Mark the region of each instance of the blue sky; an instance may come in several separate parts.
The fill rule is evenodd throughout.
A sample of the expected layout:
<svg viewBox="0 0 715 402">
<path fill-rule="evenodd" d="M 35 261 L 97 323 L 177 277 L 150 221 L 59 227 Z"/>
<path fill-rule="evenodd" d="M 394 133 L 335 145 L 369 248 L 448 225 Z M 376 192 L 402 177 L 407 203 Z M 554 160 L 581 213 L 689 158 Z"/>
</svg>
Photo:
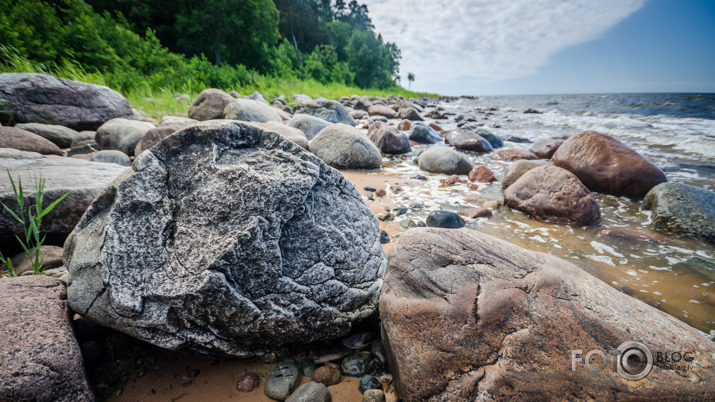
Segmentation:
<svg viewBox="0 0 715 402">
<path fill-rule="evenodd" d="M 403 53 L 402 76 L 414 71 L 416 78 L 411 89 L 451 95 L 462 95 L 624 92 L 715 92 L 715 0 L 507 0 L 500 2 L 489 0 L 366 0 L 376 27 L 388 41 L 397 42 Z"/>
</svg>

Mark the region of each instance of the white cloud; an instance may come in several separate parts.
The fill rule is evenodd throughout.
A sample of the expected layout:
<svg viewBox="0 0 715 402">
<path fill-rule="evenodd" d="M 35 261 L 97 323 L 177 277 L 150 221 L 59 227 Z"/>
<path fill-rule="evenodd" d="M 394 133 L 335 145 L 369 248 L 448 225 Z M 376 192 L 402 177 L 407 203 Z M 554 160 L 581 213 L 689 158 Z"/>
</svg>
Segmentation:
<svg viewBox="0 0 715 402">
<path fill-rule="evenodd" d="M 538 69 L 548 63 L 549 57 L 564 49 L 595 39 L 642 7 L 646 0 L 362 0 L 368 7 L 374 24 L 385 40 L 397 43 L 402 51 L 401 73 L 406 84 L 406 72 L 414 72 L 420 85 L 414 85 L 417 89 L 424 87 L 436 88 L 440 83 L 453 85 L 456 81 L 489 82 L 522 77 L 536 73 Z"/>
</svg>

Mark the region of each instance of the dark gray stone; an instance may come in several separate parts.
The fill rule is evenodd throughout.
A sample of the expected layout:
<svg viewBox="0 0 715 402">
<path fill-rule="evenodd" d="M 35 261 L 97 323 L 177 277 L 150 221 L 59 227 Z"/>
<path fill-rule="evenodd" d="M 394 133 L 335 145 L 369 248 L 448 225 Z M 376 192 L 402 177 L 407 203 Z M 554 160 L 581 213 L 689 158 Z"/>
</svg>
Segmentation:
<svg viewBox="0 0 715 402">
<path fill-rule="evenodd" d="M 429 214 L 426 220 L 426 226 L 430 227 L 449 228 L 462 228 L 465 224 L 463 220 L 459 215 L 455 213 L 450 211 L 446 211 L 438 210 L 439 211 L 434 211 Z"/>
<path fill-rule="evenodd" d="M 379 238 L 378 222 L 352 184 L 309 152 L 275 134 L 240 123 L 203 123 L 176 133 L 139 156 L 131 167 L 97 198 L 65 244 L 65 263 L 70 272 L 68 291 L 71 308 L 94 321 L 164 348 L 269 360 L 284 354 L 289 345 L 335 338 L 348 334 L 353 326 L 374 316 L 386 260 Z"/>
<path fill-rule="evenodd" d="M 437 132 L 426 124 L 419 122 L 413 122 L 410 128 L 409 135 L 409 139 L 418 143 L 425 144 L 433 144 L 441 141 L 441 139 Z"/>
<path fill-rule="evenodd" d="M 478 135 L 485 139 L 490 143 L 493 148 L 500 148 L 503 146 L 503 142 L 502 138 L 484 129 L 478 129 L 474 132 Z"/>
<path fill-rule="evenodd" d="M 345 357 L 342 361 L 340 367 L 343 375 L 354 378 L 360 378 L 366 375 L 371 375 L 376 373 L 379 368 L 379 364 L 373 355 L 369 352 L 359 352 Z"/>
<path fill-rule="evenodd" d="M 704 189 L 680 183 L 665 182 L 654 187 L 646 194 L 642 204 L 642 209 L 653 211 L 653 223 L 656 229 L 673 233 L 690 235 L 711 242 L 715 242 L 715 193 Z"/>
<path fill-rule="evenodd" d="M 359 382 L 358 389 L 362 395 L 366 391 L 372 389 L 382 389 L 381 383 L 376 377 L 369 375 L 364 375 Z"/>
<path fill-rule="evenodd" d="M 0 73 L 0 102 L 5 110 L 0 115 L 0 121 L 6 124 L 10 117 L 16 123 L 36 123 L 60 125 L 76 130 L 94 130 L 110 119 L 121 117 L 130 117 L 133 113 L 128 101 L 117 92 L 107 87 L 76 81 L 71 81 L 43 74 L 25 73 Z"/>
<path fill-rule="evenodd" d="M 300 362 L 300 367 L 302 375 L 306 377 L 312 377 L 314 372 L 317 367 L 315 363 L 312 359 L 307 358 L 303 358 Z"/>
</svg>

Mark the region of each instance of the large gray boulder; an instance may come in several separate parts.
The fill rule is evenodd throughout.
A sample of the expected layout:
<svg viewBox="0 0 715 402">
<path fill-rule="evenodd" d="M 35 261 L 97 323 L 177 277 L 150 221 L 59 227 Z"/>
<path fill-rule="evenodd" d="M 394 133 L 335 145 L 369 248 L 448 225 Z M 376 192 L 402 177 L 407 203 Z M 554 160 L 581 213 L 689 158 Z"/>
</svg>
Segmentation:
<svg viewBox="0 0 715 402">
<path fill-rule="evenodd" d="M 65 264 L 69 270 L 68 293 L 72 309 L 98 323 L 165 348 L 267 360 L 286 353 L 290 345 L 340 337 L 365 320 L 374 318 L 386 260 L 379 238 L 378 220 L 364 204 L 359 193 L 340 173 L 324 164 L 315 156 L 281 137 L 238 122 L 206 122 L 172 135 L 139 156 L 131 167 L 97 198 L 65 243 Z"/>
<path fill-rule="evenodd" d="M 343 105 L 338 102 L 324 99 L 315 99 L 317 100 L 303 101 L 297 103 L 294 109 L 295 114 L 300 113 L 311 115 L 322 119 L 332 123 L 338 123 L 343 122 L 353 126 L 355 126 L 356 122 L 350 115 Z"/>
<path fill-rule="evenodd" d="M 52 142 L 60 148 L 67 148 L 71 147 L 73 139 L 77 137 L 79 133 L 76 131 L 66 127 L 58 125 L 54 125 L 35 123 L 24 123 L 15 125 L 16 128 L 31 132 L 40 136 Z"/>
<path fill-rule="evenodd" d="M 212 88 L 202 91 L 193 101 L 188 111 L 188 117 L 192 119 L 201 121 L 215 119 L 221 119 L 223 116 L 224 110 L 227 105 L 235 99 L 232 96 L 218 89 Z"/>
<path fill-rule="evenodd" d="M 382 157 L 379 150 L 360 130 L 343 123 L 339 123 L 327 127 L 320 131 L 309 143 L 309 149 L 324 162 L 333 167 L 343 169 L 380 169 L 382 164 Z"/>
<path fill-rule="evenodd" d="M 473 168 L 473 164 L 465 156 L 451 148 L 444 146 L 435 146 L 421 153 L 418 158 L 418 164 L 421 169 L 430 172 L 448 174 L 467 174 Z"/>
<path fill-rule="evenodd" d="M 237 120 L 249 122 L 256 122 L 263 123 L 271 121 L 281 123 L 283 120 L 275 108 L 272 107 L 266 103 L 250 99 L 235 99 L 225 107 L 223 117 L 226 119 Z"/>
<path fill-rule="evenodd" d="M 141 141 L 148 131 L 156 127 L 151 123 L 119 118 L 110 120 L 97 129 L 95 140 L 100 149 L 109 150 L 119 150 L 130 156 L 133 156 L 137 144 Z"/>
<path fill-rule="evenodd" d="M 94 396 L 88 384 L 84 369 L 82 355 L 74 336 L 66 296 L 65 284 L 61 280 L 44 276 L 27 276 L 16 278 L 0 278 L 0 326 L 2 333 L 0 342 L 0 401 L 49 401 L 82 402 L 94 401 Z"/>
<path fill-rule="evenodd" d="M 332 123 L 317 117 L 305 114 L 296 114 L 291 119 L 286 122 L 286 125 L 301 130 L 310 141 L 324 128 L 331 125 Z"/>
<path fill-rule="evenodd" d="M 42 219 L 42 234 L 66 236 L 72 231 L 90 204 L 113 179 L 127 168 L 114 164 L 92 162 L 80 159 L 52 156 L 44 156 L 37 153 L 25 152 L 9 149 L 0 149 L 0 200 L 17 213 L 17 205 L 7 173 L 8 169 L 16 184 L 19 177 L 22 180 L 26 206 L 34 205 L 35 195 L 31 177 L 41 177 L 45 179 L 45 184 L 43 206 L 47 206 L 66 193 L 71 193 Z M 16 221 L 3 209 L 0 213 L 0 244 L 16 243 L 14 236 L 23 234 L 21 225 Z"/>
<path fill-rule="evenodd" d="M 388 269 L 380 299 L 380 313 L 385 349 L 402 401 L 560 400 L 710 400 L 715 394 L 715 344 L 695 329 L 657 309 L 618 291 L 575 265 L 549 255 L 529 251 L 488 235 L 467 229 L 413 228 L 403 233 L 391 250 Z M 640 356 L 660 366 L 675 364 L 688 369 L 678 370 L 640 367 L 638 350 L 625 342 L 641 342 L 651 352 Z M 589 356 L 591 367 L 600 368 L 603 357 L 607 360 L 600 371 L 590 370 L 583 362 Z M 664 362 L 666 352 L 671 360 L 674 353 L 679 353 L 680 363 Z M 627 362 L 613 356 L 620 347 L 621 356 L 628 355 Z M 603 353 L 587 355 L 593 350 Z"/>
<path fill-rule="evenodd" d="M 76 81 L 71 81 L 43 74 L 25 73 L 2 73 L 0 77 L 0 102 L 5 110 L 0 112 L 0 122 L 7 123 L 10 119 L 16 123 L 38 123 L 59 125 L 78 130 L 94 130 L 110 119 L 121 117 L 130 117 L 133 113 L 128 101 L 117 92 L 107 87 Z"/>
<path fill-rule="evenodd" d="M 715 243 L 715 193 L 709 190 L 680 183 L 669 182 L 656 185 L 648 192 L 643 200 L 642 209 L 653 211 L 652 221 L 655 228 L 667 232 L 690 235 L 707 241 Z"/>
</svg>

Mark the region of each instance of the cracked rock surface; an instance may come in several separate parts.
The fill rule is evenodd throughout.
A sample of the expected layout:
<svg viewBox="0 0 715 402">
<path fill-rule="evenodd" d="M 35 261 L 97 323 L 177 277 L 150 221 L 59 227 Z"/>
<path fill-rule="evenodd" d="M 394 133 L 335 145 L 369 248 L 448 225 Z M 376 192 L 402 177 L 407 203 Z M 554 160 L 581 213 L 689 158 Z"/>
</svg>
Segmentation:
<svg viewBox="0 0 715 402">
<path fill-rule="evenodd" d="M 81 352 L 73 333 L 67 302 L 65 284 L 61 280 L 40 275 L 14 278 L 0 278 L 0 351 L 0 401 L 68 401 L 77 402 L 94 401 L 94 396 L 87 382 Z"/>
<path fill-rule="evenodd" d="M 380 302 L 383 337 L 392 374 L 396 377 L 400 398 L 405 401 L 436 400 L 564 400 L 611 400 L 630 399 L 665 400 L 708 400 L 715 396 L 715 345 L 697 330 L 660 311 L 618 291 L 570 263 L 548 255 L 529 251 L 482 233 L 467 229 L 414 228 L 403 233 L 391 250 Z M 627 341 L 639 341 L 652 351 L 693 352 L 688 372 L 654 368 L 644 379 L 628 381 L 613 370 L 609 352 Z M 591 350 L 602 350 L 610 359 L 604 371 L 593 372 L 580 362 L 572 372 L 571 350 L 583 350 L 582 359 Z M 601 362 L 595 357 L 594 366 Z"/>
<path fill-rule="evenodd" d="M 290 345 L 338 337 L 347 334 L 355 324 L 376 316 L 379 291 L 387 261 L 379 240 L 378 220 L 363 203 L 358 192 L 341 174 L 290 141 L 241 123 L 208 122 L 179 131 L 143 154 L 96 199 L 65 244 L 65 263 L 69 270 L 68 293 L 72 309 L 101 324 L 165 348 L 265 360 L 274 359 L 287 352 Z"/>
</svg>

